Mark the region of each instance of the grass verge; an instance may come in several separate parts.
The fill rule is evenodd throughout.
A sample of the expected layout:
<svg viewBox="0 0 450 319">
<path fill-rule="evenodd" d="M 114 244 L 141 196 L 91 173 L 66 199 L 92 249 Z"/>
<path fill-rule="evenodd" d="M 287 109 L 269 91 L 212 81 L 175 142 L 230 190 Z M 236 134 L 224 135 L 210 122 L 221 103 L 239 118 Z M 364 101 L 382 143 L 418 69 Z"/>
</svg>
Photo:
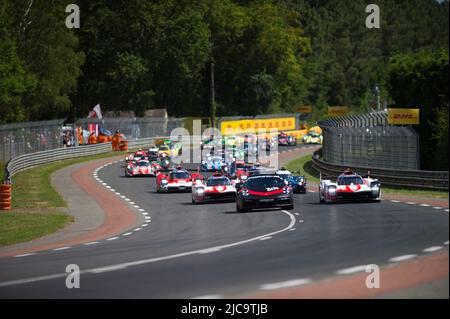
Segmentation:
<svg viewBox="0 0 450 319">
<path fill-rule="evenodd" d="M 422 190 L 415 189 L 409 188 L 397 187 L 393 187 L 383 186 L 382 189 L 385 194 L 403 196 L 412 196 L 428 198 L 445 199 L 449 199 L 449 193 L 444 191 Z M 309 182 L 319 182 L 319 172 L 313 168 L 312 163 L 312 155 L 307 155 L 289 162 L 286 166 L 287 169 L 291 171 L 298 171 L 300 168 L 300 172 L 306 177 Z"/>
<path fill-rule="evenodd" d="M 71 215 L 64 213 L 62 208 L 67 206 L 63 199 L 51 184 L 51 175 L 56 171 L 70 165 L 125 154 L 125 152 L 111 152 L 102 154 L 56 162 L 34 168 L 21 172 L 14 176 L 12 180 L 13 186 L 12 211 L 0 211 L 0 246 L 9 245 L 32 240 L 55 232 L 61 229 L 74 220 Z"/>
</svg>

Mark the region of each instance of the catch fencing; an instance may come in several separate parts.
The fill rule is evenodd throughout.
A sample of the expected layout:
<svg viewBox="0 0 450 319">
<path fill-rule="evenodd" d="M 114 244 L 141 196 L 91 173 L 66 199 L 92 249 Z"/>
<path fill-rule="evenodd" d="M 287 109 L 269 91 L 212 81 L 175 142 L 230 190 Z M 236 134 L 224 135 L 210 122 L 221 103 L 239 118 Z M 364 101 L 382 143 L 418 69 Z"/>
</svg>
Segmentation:
<svg viewBox="0 0 450 319">
<path fill-rule="evenodd" d="M 369 114 L 346 116 L 319 122 L 319 126 L 323 129 L 323 146 L 322 153 L 324 161 L 331 164 L 373 168 L 377 168 L 411 170 L 416 170 L 420 169 L 419 137 L 416 131 L 410 127 L 404 126 L 388 126 L 387 112 L 378 112 Z"/>
<path fill-rule="evenodd" d="M 62 146 L 62 135 L 64 119 L 60 119 L 51 121 L 29 122 L 0 125 L 0 160 L 5 162 L 14 157 L 24 154 L 48 150 L 54 149 Z"/>
</svg>

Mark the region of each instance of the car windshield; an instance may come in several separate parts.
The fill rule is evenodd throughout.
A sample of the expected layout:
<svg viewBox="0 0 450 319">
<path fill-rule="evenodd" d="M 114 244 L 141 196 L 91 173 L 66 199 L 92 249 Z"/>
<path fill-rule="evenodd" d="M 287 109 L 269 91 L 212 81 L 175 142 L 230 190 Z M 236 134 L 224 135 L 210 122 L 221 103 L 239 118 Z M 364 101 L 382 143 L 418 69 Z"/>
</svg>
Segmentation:
<svg viewBox="0 0 450 319">
<path fill-rule="evenodd" d="M 226 186 L 230 185 L 230 182 L 228 178 L 211 178 L 213 179 L 208 179 L 207 184 L 207 186 Z"/>
<path fill-rule="evenodd" d="M 142 162 L 138 162 L 138 166 L 142 167 L 147 166 L 149 166 L 149 162 L 145 162 L 141 161 Z"/>
<path fill-rule="evenodd" d="M 250 190 L 257 191 L 268 191 L 280 189 L 286 185 L 283 179 L 279 177 L 273 176 L 258 176 L 256 177 L 252 177 L 248 179 L 244 185 L 244 187 Z"/>
<path fill-rule="evenodd" d="M 165 151 L 170 149 L 166 146 L 162 146 L 159 148 L 160 151 L 162 151 L 160 150 Z"/>
<path fill-rule="evenodd" d="M 173 172 L 170 174 L 170 178 L 173 179 L 188 179 L 190 177 L 189 174 L 190 173 L 184 172 Z"/>
<path fill-rule="evenodd" d="M 349 185 L 353 184 L 355 185 L 359 184 L 363 184 L 363 181 L 361 177 L 357 176 L 353 176 L 349 177 L 340 177 L 338 180 L 338 185 Z"/>
</svg>

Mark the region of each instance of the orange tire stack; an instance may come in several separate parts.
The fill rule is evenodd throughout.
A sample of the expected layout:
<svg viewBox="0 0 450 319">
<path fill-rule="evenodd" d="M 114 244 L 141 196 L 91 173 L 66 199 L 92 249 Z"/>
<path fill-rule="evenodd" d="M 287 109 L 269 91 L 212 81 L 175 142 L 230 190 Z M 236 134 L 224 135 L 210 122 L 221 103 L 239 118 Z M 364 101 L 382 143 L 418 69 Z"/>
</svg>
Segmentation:
<svg viewBox="0 0 450 319">
<path fill-rule="evenodd" d="M 0 210 L 11 210 L 12 190 L 12 185 L 10 184 L 0 184 Z"/>
<path fill-rule="evenodd" d="M 125 140 L 121 140 L 120 143 L 120 150 L 123 151 L 127 151 L 128 149 L 128 141 Z"/>
</svg>

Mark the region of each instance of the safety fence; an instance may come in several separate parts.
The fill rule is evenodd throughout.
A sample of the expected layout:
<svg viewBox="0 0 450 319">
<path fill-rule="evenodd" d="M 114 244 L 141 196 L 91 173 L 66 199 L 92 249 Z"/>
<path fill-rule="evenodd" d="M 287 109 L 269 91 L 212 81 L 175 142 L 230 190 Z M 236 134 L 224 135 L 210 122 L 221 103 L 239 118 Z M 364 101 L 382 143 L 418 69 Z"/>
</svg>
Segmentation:
<svg viewBox="0 0 450 319">
<path fill-rule="evenodd" d="M 363 166 L 344 165 L 332 164 L 326 161 L 324 161 L 321 157 L 322 148 L 313 154 L 312 161 L 312 166 L 318 171 L 327 176 L 337 178 L 345 169 L 350 169 L 362 175 L 369 175 L 380 180 L 381 184 L 396 187 L 401 187 L 447 191 L 449 190 L 449 171 L 431 171 L 400 169 L 386 169 Z"/>
<path fill-rule="evenodd" d="M 0 125 L 0 161 L 6 161 L 19 155 L 58 148 L 62 146 L 63 118 L 58 120 L 35 122 L 29 122 L 8 124 Z"/>
<path fill-rule="evenodd" d="M 375 168 L 409 170 L 416 170 L 420 169 L 419 137 L 416 131 L 410 127 L 396 126 L 388 126 L 387 112 L 379 112 L 375 113 L 340 117 L 318 122 L 323 131 L 323 160 L 328 163 L 337 165 L 348 166 L 370 167 Z"/>
</svg>

